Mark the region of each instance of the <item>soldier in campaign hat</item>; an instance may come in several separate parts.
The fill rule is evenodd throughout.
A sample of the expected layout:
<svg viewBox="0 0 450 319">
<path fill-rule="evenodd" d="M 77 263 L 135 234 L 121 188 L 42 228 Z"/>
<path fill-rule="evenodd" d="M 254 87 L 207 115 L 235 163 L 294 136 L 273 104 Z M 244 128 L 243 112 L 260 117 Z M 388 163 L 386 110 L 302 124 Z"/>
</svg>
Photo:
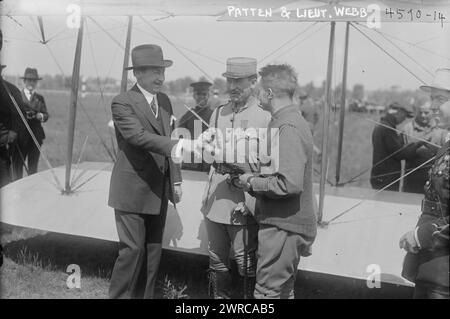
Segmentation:
<svg viewBox="0 0 450 319">
<path fill-rule="evenodd" d="M 247 135 L 248 129 L 266 129 L 271 115 L 259 107 L 259 101 L 254 95 L 254 90 L 257 80 L 256 59 L 245 57 L 236 57 L 227 59 L 226 72 L 222 74 L 227 80 L 227 88 L 230 99 L 228 103 L 218 107 L 211 116 L 210 125 L 216 132 L 215 138 L 214 161 L 212 165 L 202 204 L 202 211 L 205 217 L 205 223 L 209 239 L 210 279 L 214 298 L 231 298 L 231 278 L 229 260 L 230 246 L 237 263 L 242 285 L 245 293 L 244 297 L 252 297 L 254 288 L 256 263 L 255 256 L 257 241 L 257 225 L 253 217 L 245 217 L 252 208 L 245 205 L 246 199 L 244 191 L 233 183 L 233 174 L 226 169 L 226 164 L 237 164 L 248 173 L 256 168 L 249 161 L 249 152 L 258 150 L 246 150 L 239 152 L 238 144 L 255 137 Z M 247 285 L 243 287 L 244 279 L 248 275 Z M 213 130 L 209 129 L 202 134 L 207 134 Z"/>
</svg>

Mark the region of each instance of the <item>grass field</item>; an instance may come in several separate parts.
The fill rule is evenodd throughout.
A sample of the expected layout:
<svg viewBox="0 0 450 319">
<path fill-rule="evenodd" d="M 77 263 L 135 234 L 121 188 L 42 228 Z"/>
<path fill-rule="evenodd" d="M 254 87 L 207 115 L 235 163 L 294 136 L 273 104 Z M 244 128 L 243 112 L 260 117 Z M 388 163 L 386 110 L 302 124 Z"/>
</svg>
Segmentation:
<svg viewBox="0 0 450 319">
<path fill-rule="evenodd" d="M 0 289 L 2 298 L 107 298 L 109 279 L 117 251 L 117 244 L 95 240 L 43 232 L 4 225 L 0 225 L 1 239 L 4 250 L 5 260 L 0 273 L 1 278 Z M 111 118 L 110 111 L 111 96 L 106 96 L 102 99 L 97 95 L 88 95 L 80 100 L 77 115 L 73 162 L 78 161 L 84 141 L 88 137 L 82 161 L 112 161 L 102 143 L 106 144 L 109 149 L 113 149 L 115 139 L 107 124 Z M 206 276 L 196 277 L 197 269 L 201 268 L 201 273 L 206 273 L 207 264 L 194 261 L 184 267 L 184 273 L 174 268 L 177 263 L 170 254 L 165 253 L 158 282 L 157 296 L 161 298 L 201 298 L 207 296 L 207 287 Z M 360 115 L 348 113 L 346 119 L 342 165 L 341 181 L 345 181 L 371 166 L 372 147 L 370 138 L 373 125 L 361 119 Z M 66 159 L 69 96 L 69 92 L 43 92 L 50 115 L 49 121 L 45 124 L 46 138 L 43 149 L 53 167 L 63 165 Z M 335 162 L 337 150 L 337 122 L 338 114 L 331 113 L 329 178 L 334 183 Z M 67 289 L 66 282 L 68 275 L 65 271 L 69 261 L 82 265 L 82 289 Z M 337 292 L 331 292 L 326 289 L 319 291 L 312 287 L 307 291 L 302 291 L 300 295 L 308 297 L 330 297 L 343 296 Z M 178 119 L 185 111 L 181 102 L 189 100 L 172 98 L 175 115 Z M 368 172 L 351 185 L 368 187 Z M 316 145 L 321 146 L 321 122 L 319 121 L 315 135 Z M 45 162 L 41 160 L 39 170 L 47 169 Z M 364 114 L 376 120 L 379 116 Z M 316 167 L 319 171 L 320 167 L 317 162 Z M 319 178 L 317 173 L 315 179 Z"/>
</svg>

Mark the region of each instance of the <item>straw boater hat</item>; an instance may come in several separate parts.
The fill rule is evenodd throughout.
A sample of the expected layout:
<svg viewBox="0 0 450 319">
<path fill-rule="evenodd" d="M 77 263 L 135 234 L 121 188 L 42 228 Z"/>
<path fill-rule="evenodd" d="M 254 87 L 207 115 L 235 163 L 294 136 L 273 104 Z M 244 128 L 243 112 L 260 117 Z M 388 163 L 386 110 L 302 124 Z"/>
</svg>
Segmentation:
<svg viewBox="0 0 450 319">
<path fill-rule="evenodd" d="M 141 45 L 133 48 L 132 53 L 132 66 L 127 67 L 124 69 L 128 70 L 135 69 L 141 67 L 165 67 L 163 68 L 170 67 L 174 62 L 170 60 L 164 60 L 162 51 L 161 46 L 149 44 Z"/>
<path fill-rule="evenodd" d="M 38 72 L 36 68 L 26 68 L 24 75 L 24 76 L 20 78 L 22 79 L 39 80 L 43 79 L 38 76 Z"/>
<path fill-rule="evenodd" d="M 450 69 L 446 68 L 441 68 L 437 70 L 436 69 L 435 76 L 431 85 L 428 85 L 420 86 L 420 90 L 421 89 L 426 92 L 431 92 L 432 89 L 435 89 L 447 91 L 450 93 Z"/>
<path fill-rule="evenodd" d="M 257 60 L 253 58 L 245 57 L 235 57 L 227 59 L 226 67 L 226 72 L 222 74 L 224 77 L 238 79 L 242 78 L 246 78 L 257 74 Z"/>
</svg>

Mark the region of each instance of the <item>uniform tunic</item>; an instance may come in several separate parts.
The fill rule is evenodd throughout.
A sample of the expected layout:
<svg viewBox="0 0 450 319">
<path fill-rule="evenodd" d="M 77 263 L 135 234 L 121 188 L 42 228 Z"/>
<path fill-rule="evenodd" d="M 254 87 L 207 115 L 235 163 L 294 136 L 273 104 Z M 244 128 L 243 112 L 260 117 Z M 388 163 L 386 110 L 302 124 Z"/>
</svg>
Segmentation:
<svg viewBox="0 0 450 319">
<path fill-rule="evenodd" d="M 415 236 L 420 249 L 418 254 L 408 253 L 406 257 L 402 276 L 417 283 L 421 283 L 438 287 L 444 287 L 448 299 L 449 275 L 449 192 L 449 183 L 450 157 L 449 152 L 450 142 L 448 139 L 443 147 L 437 152 L 435 161 L 429 173 L 429 178 L 425 186 L 425 195 L 422 205 L 422 213 L 417 224 Z"/>
<path fill-rule="evenodd" d="M 229 162 L 230 156 L 229 150 L 234 150 L 235 159 L 234 162 L 241 163 L 245 160 L 241 157 L 249 155 L 237 151 L 241 142 L 249 135 L 243 134 L 238 134 L 244 131 L 234 130 L 240 128 L 247 132 L 255 132 L 249 128 L 262 129 L 257 131 L 263 133 L 267 128 L 270 118 L 270 114 L 262 109 L 258 106 L 258 101 L 255 97 L 250 97 L 245 105 L 237 110 L 234 106 L 234 103 L 230 102 L 217 108 L 212 115 L 210 122 L 211 127 L 216 127 L 222 132 L 222 136 L 217 138 L 218 153 L 224 155 L 218 159 L 218 161 Z M 211 221 L 231 225 L 241 225 L 245 224 L 245 218 L 240 214 L 233 213 L 239 202 L 245 202 L 245 195 L 243 191 L 237 188 L 227 181 L 227 176 L 217 173 L 215 168 L 211 167 L 208 184 L 203 197 L 202 213 Z M 248 165 L 248 171 L 251 171 Z M 252 223 L 256 222 L 252 219 Z"/>
<path fill-rule="evenodd" d="M 432 138 L 438 128 L 434 126 L 421 126 L 414 120 L 410 121 L 403 128 L 405 139 L 407 143 L 416 142 L 420 140 L 427 140 Z M 423 194 L 425 183 L 428 177 L 428 171 L 431 165 L 431 164 L 425 166 L 404 177 L 403 191 L 406 192 L 418 193 Z M 415 156 L 405 160 L 405 173 L 407 173 L 419 166 L 435 155 L 434 152 L 430 151 L 426 146 L 423 146 L 418 149 Z"/>
</svg>

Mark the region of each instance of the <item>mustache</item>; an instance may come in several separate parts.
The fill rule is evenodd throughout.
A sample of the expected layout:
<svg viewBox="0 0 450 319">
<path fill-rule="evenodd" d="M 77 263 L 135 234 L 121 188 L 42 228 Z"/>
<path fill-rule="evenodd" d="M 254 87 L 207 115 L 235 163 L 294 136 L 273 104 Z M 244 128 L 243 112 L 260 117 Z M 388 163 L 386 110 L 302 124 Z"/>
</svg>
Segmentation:
<svg viewBox="0 0 450 319">
<path fill-rule="evenodd" d="M 244 91 L 240 89 L 234 89 L 232 90 L 227 90 L 226 94 L 227 93 L 228 94 L 240 94 Z"/>
</svg>

